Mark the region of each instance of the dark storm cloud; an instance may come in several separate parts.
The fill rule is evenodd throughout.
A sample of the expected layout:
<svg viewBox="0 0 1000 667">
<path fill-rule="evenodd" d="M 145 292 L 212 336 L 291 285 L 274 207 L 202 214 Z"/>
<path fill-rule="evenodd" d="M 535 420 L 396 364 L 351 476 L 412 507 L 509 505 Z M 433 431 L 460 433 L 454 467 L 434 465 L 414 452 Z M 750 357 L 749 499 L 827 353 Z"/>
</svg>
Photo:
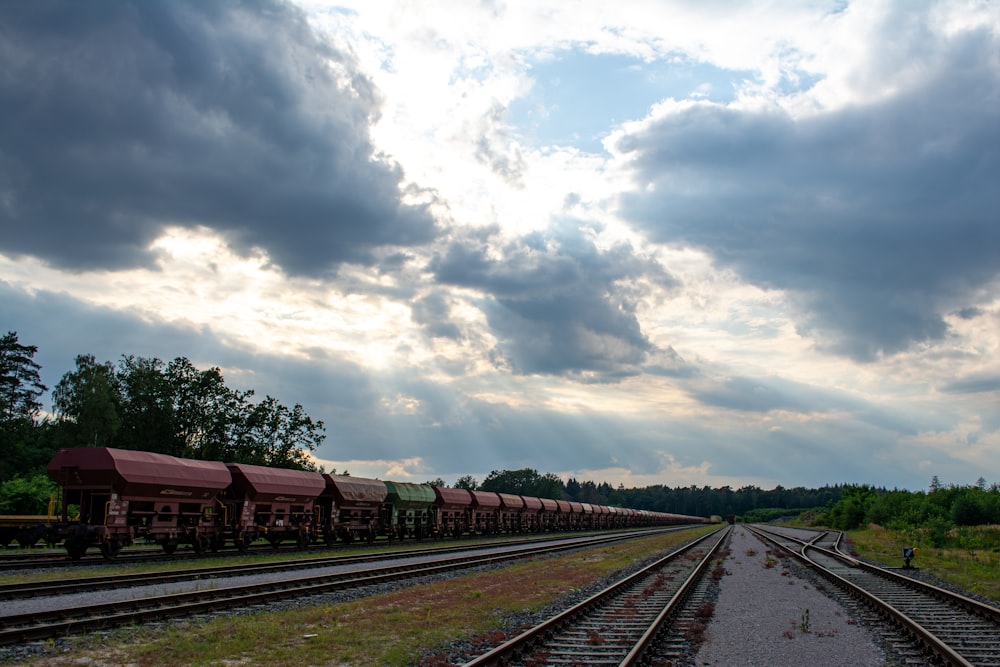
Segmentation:
<svg viewBox="0 0 1000 667">
<path fill-rule="evenodd" d="M 922 85 L 890 100 L 795 121 L 776 112 L 741 111 L 700 104 L 672 114 L 621 141 L 618 148 L 634 156 L 637 191 L 622 198 L 624 214 L 660 242 L 697 246 L 759 286 L 788 290 L 804 312 L 799 327 L 823 346 L 861 360 L 897 352 L 916 342 L 942 339 L 947 329 L 943 313 L 974 314 L 973 291 L 997 275 L 1000 264 L 1000 189 L 995 186 L 1000 167 L 1000 74 L 997 70 L 998 40 L 986 30 L 954 36 Z"/>
<path fill-rule="evenodd" d="M 547 234 L 535 234 L 492 248 L 488 237 L 457 239 L 430 265 L 439 283 L 481 290 L 485 295 L 479 305 L 486 314 L 491 331 L 499 340 L 493 361 L 520 374 L 562 374 L 580 377 L 596 374 L 595 381 L 610 381 L 636 373 L 654 347 L 641 330 L 634 308 L 641 293 L 635 281 L 646 277 L 668 287 L 675 281 L 657 262 L 637 256 L 630 247 L 622 244 L 606 251 L 599 250 L 585 235 L 568 224 Z"/>
<path fill-rule="evenodd" d="M 299 10 L 274 0 L 249 3 L 151 0 L 140 2 L 39 2 L 0 3 L 0 109 L 0 249 L 9 254 L 29 254 L 68 268 L 116 268 L 150 262 L 145 249 L 165 225 L 206 226 L 224 233 L 236 249 L 262 247 L 287 273 L 316 274 L 344 261 L 370 261 L 374 247 L 423 243 L 433 238 L 434 224 L 424 208 L 403 206 L 399 198 L 400 170 L 378 158 L 369 139 L 369 126 L 378 113 L 380 100 L 370 81 L 359 74 L 351 56 L 316 39 Z"/>
</svg>

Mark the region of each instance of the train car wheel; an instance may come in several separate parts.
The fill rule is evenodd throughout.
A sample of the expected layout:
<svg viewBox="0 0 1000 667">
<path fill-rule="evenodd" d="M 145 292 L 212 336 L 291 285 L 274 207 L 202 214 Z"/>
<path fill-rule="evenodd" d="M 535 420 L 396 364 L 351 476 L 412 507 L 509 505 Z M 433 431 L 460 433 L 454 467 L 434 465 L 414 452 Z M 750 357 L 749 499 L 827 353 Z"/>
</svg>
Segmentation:
<svg viewBox="0 0 1000 667">
<path fill-rule="evenodd" d="M 172 555 L 176 551 L 178 544 L 176 541 L 171 540 L 167 540 L 160 543 L 163 550 L 166 555 Z"/>
<path fill-rule="evenodd" d="M 71 538 L 66 541 L 66 548 L 68 556 L 71 560 L 76 561 L 80 560 L 85 554 L 89 545 L 85 539 L 75 538 Z"/>
<path fill-rule="evenodd" d="M 309 548 L 310 542 L 309 535 L 305 533 L 300 533 L 297 538 L 297 544 L 296 542 L 297 549 L 301 550 L 305 550 Z"/>
<path fill-rule="evenodd" d="M 247 553 L 249 546 L 252 541 L 252 537 L 245 534 L 236 538 L 236 543 L 238 550 L 242 553 Z"/>
<path fill-rule="evenodd" d="M 113 538 L 100 544 L 100 549 L 103 557 L 107 560 L 113 560 L 116 558 L 122 547 L 121 543 L 117 538 Z"/>
</svg>

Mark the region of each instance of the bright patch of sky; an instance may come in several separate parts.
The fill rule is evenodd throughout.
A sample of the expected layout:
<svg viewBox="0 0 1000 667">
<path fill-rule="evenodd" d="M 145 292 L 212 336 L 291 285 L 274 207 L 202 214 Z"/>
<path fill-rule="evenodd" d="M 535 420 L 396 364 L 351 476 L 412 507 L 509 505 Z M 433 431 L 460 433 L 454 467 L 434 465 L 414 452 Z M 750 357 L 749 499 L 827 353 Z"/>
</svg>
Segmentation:
<svg viewBox="0 0 1000 667">
<path fill-rule="evenodd" d="M 646 117 L 654 104 L 668 98 L 704 100 L 724 104 L 733 101 L 742 82 L 753 77 L 753 72 L 725 70 L 706 63 L 693 61 L 680 55 L 667 59 L 649 61 L 629 55 L 608 53 L 596 54 L 577 48 L 534 60 L 528 64 L 528 74 L 534 83 L 527 95 L 514 101 L 508 108 L 508 120 L 526 143 L 538 146 L 553 145 L 573 146 L 581 150 L 594 153 L 603 151 L 602 141 L 621 123 Z"/>
</svg>

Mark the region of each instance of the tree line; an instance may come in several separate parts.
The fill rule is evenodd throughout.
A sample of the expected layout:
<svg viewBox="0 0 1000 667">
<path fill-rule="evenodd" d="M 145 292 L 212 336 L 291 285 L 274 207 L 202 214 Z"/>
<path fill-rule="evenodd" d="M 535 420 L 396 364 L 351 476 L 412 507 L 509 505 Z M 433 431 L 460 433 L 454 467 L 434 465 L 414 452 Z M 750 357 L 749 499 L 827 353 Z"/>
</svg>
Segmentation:
<svg viewBox="0 0 1000 667">
<path fill-rule="evenodd" d="M 494 470 L 480 483 L 468 475 L 458 478 L 454 486 L 471 490 L 490 491 L 639 509 L 704 517 L 737 515 L 749 521 L 765 521 L 784 516 L 795 516 L 809 510 L 817 511 L 840 499 L 846 485 L 826 486 L 816 489 L 800 487 L 787 489 L 779 485 L 771 490 L 764 490 L 752 484 L 736 489 L 726 486 L 719 488 L 704 486 L 673 487 L 658 485 L 629 489 L 620 484 L 616 489 L 605 482 L 579 481 L 571 477 L 565 482 L 553 473 L 540 474 L 536 469 L 526 468 L 518 470 Z M 427 483 L 445 486 L 443 480 L 437 479 Z"/>
</svg>

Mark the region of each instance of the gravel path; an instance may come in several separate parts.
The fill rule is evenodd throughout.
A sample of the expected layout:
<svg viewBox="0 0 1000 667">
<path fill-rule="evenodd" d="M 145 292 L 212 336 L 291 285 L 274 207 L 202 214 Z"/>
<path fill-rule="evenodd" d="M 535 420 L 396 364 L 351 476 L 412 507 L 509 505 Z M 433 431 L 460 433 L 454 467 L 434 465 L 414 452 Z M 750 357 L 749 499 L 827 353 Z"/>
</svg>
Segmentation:
<svg viewBox="0 0 1000 667">
<path fill-rule="evenodd" d="M 705 633 L 706 639 L 696 655 L 694 664 L 700 666 L 792 666 L 807 665 L 814 667 L 851 665 L 855 667 L 887 665 L 886 655 L 875 637 L 837 603 L 815 588 L 811 578 L 790 560 L 769 555 L 767 546 L 741 526 L 736 526 L 730 538 L 729 555 L 724 563 L 727 573 L 720 581 L 714 615 Z"/>
</svg>

